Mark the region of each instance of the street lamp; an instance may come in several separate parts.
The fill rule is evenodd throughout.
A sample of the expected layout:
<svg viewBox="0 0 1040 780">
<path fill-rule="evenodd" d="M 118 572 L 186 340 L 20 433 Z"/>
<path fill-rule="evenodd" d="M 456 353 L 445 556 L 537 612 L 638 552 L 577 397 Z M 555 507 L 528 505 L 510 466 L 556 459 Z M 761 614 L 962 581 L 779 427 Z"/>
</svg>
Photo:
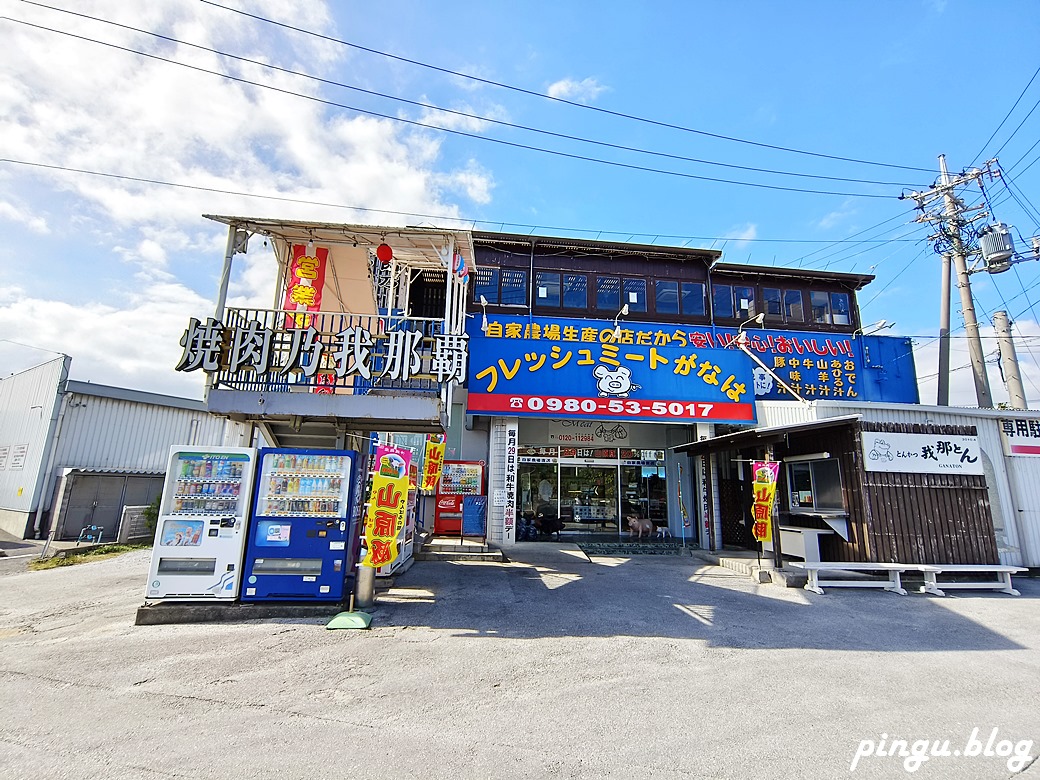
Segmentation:
<svg viewBox="0 0 1040 780">
<path fill-rule="evenodd" d="M 619 322 L 620 317 L 629 315 L 629 307 L 628 303 L 625 303 L 614 319 L 613 339 L 618 340 L 621 338 L 621 330 Z"/>
<path fill-rule="evenodd" d="M 744 327 L 750 323 L 754 322 L 759 325 L 763 325 L 766 314 L 762 312 L 745 321 L 738 326 L 738 333 L 736 339 L 738 346 L 743 347 L 747 342 L 747 337 L 743 330 Z"/>
<path fill-rule="evenodd" d="M 896 323 L 882 319 L 875 323 L 855 330 L 852 337 L 855 338 L 857 334 L 860 335 L 873 335 L 883 330 L 892 328 Z"/>
</svg>

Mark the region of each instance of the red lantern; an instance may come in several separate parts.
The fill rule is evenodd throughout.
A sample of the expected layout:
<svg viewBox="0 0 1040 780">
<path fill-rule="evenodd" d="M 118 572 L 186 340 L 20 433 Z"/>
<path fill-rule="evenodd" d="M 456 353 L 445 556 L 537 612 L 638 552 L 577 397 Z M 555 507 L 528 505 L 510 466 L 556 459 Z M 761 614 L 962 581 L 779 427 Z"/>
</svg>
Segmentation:
<svg viewBox="0 0 1040 780">
<path fill-rule="evenodd" d="M 381 243 L 376 250 L 376 257 L 384 264 L 389 263 L 393 258 L 393 251 L 391 247 L 385 243 Z"/>
</svg>

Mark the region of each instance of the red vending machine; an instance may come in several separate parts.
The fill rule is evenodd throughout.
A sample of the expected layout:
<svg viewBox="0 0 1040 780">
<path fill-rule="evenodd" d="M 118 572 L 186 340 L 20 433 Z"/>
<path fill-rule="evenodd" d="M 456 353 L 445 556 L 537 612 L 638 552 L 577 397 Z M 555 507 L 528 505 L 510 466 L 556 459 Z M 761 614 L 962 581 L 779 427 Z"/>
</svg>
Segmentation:
<svg viewBox="0 0 1040 780">
<path fill-rule="evenodd" d="M 483 461 L 445 461 L 443 465 L 436 496 L 434 532 L 438 534 L 462 536 L 463 504 L 465 496 L 477 496 L 484 495 L 484 471 L 485 465 Z"/>
</svg>

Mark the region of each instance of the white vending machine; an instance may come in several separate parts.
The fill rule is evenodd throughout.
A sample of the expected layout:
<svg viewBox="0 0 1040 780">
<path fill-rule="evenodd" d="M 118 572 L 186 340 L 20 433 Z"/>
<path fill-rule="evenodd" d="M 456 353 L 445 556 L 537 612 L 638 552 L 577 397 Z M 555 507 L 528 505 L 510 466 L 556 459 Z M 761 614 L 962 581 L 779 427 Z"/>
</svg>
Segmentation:
<svg viewBox="0 0 1040 780">
<path fill-rule="evenodd" d="M 187 600 L 232 600 L 238 597 L 256 457 L 255 449 L 220 447 L 192 448 L 175 445 L 171 451 L 159 513 L 146 592 L 146 599 Z"/>
</svg>

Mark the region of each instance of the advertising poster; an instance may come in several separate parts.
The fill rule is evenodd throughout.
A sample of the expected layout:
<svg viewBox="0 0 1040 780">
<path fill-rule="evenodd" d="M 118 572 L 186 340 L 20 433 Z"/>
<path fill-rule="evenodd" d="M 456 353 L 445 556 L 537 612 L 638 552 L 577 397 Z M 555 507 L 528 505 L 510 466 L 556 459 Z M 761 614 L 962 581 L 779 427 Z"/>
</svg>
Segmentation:
<svg viewBox="0 0 1040 780">
<path fill-rule="evenodd" d="M 441 434 L 432 434 L 427 437 L 425 445 L 425 453 L 421 489 L 425 491 L 431 491 L 435 489 L 440 478 L 444 460 L 445 446 L 445 436 Z"/>
<path fill-rule="evenodd" d="M 692 344 L 685 329 L 672 328 L 666 334 L 658 325 L 627 323 L 617 329 L 608 321 L 498 316 L 483 331 L 478 323 L 468 325 L 470 354 L 468 409 L 470 413 L 579 419 L 605 419 L 673 423 L 677 421 L 755 422 L 754 392 L 751 360 L 737 348 Z"/>
<path fill-rule="evenodd" d="M 753 466 L 753 488 L 754 502 L 752 508 L 753 525 L 752 530 L 755 539 L 760 542 L 772 543 L 772 525 L 771 521 L 780 464 L 776 462 L 770 462 L 754 461 Z"/>
<path fill-rule="evenodd" d="M 367 553 L 361 565 L 375 568 L 391 563 L 398 557 L 397 538 L 405 524 L 409 488 L 410 450 L 381 444 L 376 450 L 371 492 L 365 526 L 365 533 Z"/>
</svg>

